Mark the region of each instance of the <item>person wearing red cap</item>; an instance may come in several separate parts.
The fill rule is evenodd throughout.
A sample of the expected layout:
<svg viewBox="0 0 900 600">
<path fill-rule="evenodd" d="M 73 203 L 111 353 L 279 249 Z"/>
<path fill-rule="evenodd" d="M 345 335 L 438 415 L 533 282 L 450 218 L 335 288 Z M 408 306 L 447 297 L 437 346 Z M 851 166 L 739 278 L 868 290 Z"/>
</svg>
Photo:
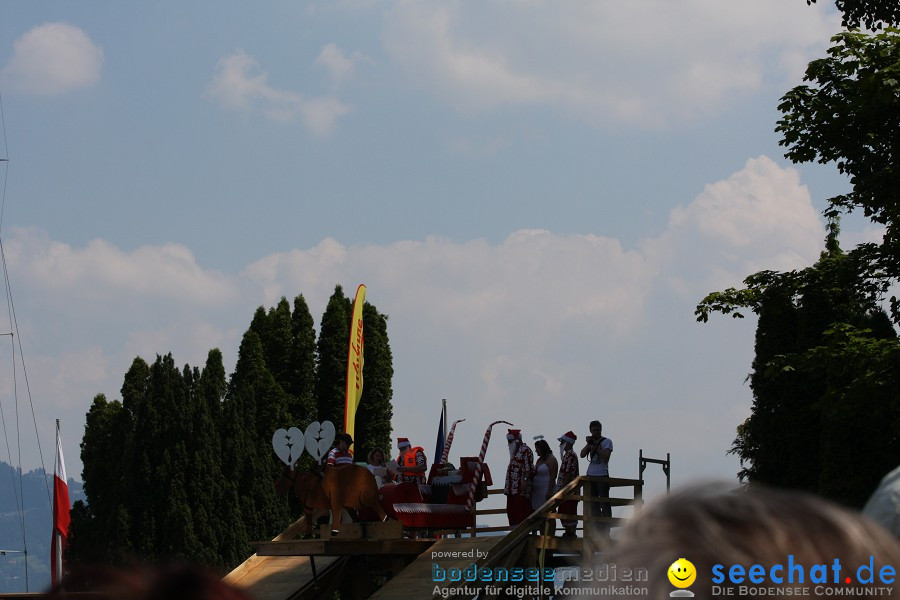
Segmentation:
<svg viewBox="0 0 900 600">
<path fill-rule="evenodd" d="M 579 476 L 579 467 L 578 458 L 573 449 L 573 446 L 578 436 L 570 430 L 558 438 L 560 445 L 560 467 L 556 484 L 557 492 Z M 578 500 L 566 500 L 559 505 L 559 512 L 563 514 L 576 515 Z M 575 537 L 575 532 L 577 525 L 577 520 L 561 519 L 561 523 L 565 530 L 563 537 Z"/>
<path fill-rule="evenodd" d="M 398 483 L 403 483 L 426 484 L 425 474 L 427 470 L 427 462 L 423 447 L 412 447 L 407 438 L 401 437 L 397 441 L 400 454 L 397 459 L 399 474 Z"/>
<path fill-rule="evenodd" d="M 521 431 L 516 429 L 510 429 L 507 435 L 510 453 L 510 461 L 507 471 L 504 489 L 504 493 L 507 497 L 507 513 L 510 526 L 518 525 L 532 513 L 531 499 L 534 471 L 534 459 L 532 451 L 522 439 Z"/>
</svg>

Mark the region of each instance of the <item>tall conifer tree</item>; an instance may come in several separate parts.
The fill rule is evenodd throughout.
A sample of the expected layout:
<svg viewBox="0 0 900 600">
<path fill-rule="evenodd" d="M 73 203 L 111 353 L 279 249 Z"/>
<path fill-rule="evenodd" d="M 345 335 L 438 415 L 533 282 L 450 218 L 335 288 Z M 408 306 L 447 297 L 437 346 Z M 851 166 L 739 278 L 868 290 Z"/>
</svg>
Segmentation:
<svg viewBox="0 0 900 600">
<path fill-rule="evenodd" d="M 392 379 L 393 375 L 392 356 L 387 334 L 387 316 L 382 314 L 370 303 L 366 302 L 363 309 L 364 335 L 364 383 L 363 392 L 356 416 L 356 430 L 355 451 L 358 460 L 365 460 L 371 450 L 377 447 L 382 448 L 390 456 L 392 408 Z"/>
<path fill-rule="evenodd" d="M 289 518 L 286 501 L 276 495 L 272 483 L 281 473 L 281 466 L 271 447 L 272 432 L 287 425 L 287 397 L 266 366 L 261 341 L 254 331 L 248 329 L 243 338 L 236 367 L 230 383 L 225 412 L 228 465 L 226 472 L 236 482 L 246 533 L 253 539 L 268 539 L 281 530 Z"/>
<path fill-rule="evenodd" d="M 293 369 L 290 388 L 287 390 L 291 396 L 291 404 L 289 408 L 293 423 L 304 426 L 313 421 L 318 419 L 318 413 L 315 396 L 316 342 L 314 322 L 303 294 L 294 298 L 293 311 L 291 316 L 292 348 L 291 365 Z"/>
<path fill-rule="evenodd" d="M 351 314 L 351 301 L 345 297 L 341 286 L 337 284 L 322 316 L 317 347 L 316 393 L 319 421 L 332 421 L 338 431 L 342 431 L 346 388 L 347 361 Z"/>
<path fill-rule="evenodd" d="M 285 298 L 269 311 L 259 308 L 242 340 L 234 373 L 226 384 L 222 353 L 211 349 L 202 371 L 189 365 L 177 370 L 172 355 L 158 356 L 151 366 L 138 356 L 124 376 L 121 403 L 98 394 L 88 412 L 82 450 L 87 503 L 74 507 L 70 553 L 73 563 L 123 563 L 148 560 L 188 560 L 226 569 L 238 565 L 252 552 L 250 540 L 265 539 L 282 530 L 290 520 L 287 501 L 275 495 L 273 483 L 283 467 L 270 447 L 273 430 L 294 425 L 304 427 L 316 417 L 342 425 L 351 304 L 338 285 L 322 318 L 322 332 L 317 343 L 312 318 L 303 295 L 295 298 L 292 312 Z M 365 305 L 366 387 L 357 418 L 360 456 L 376 445 L 387 447 L 390 435 L 392 358 L 387 339 L 386 318 L 371 305 Z M 323 402 L 325 416 L 317 415 L 316 394 Z"/>
</svg>

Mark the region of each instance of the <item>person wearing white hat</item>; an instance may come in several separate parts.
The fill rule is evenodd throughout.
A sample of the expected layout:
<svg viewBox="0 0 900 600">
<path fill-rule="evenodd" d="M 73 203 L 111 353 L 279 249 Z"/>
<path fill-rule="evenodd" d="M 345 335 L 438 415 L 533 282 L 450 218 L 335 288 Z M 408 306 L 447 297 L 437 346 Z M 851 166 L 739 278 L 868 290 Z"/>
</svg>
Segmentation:
<svg viewBox="0 0 900 600">
<path fill-rule="evenodd" d="M 507 470 L 504 489 L 504 493 L 507 497 L 507 512 L 509 524 L 513 526 L 520 523 L 532 513 L 531 499 L 534 471 L 534 457 L 532 451 L 522 439 L 521 431 L 517 429 L 510 429 L 507 436 L 510 453 L 510 462 Z"/>
<path fill-rule="evenodd" d="M 579 467 L 578 458 L 573 449 L 573 446 L 578 436 L 570 430 L 558 438 L 560 445 L 560 467 L 557 479 L 555 491 L 558 491 L 579 476 Z M 566 500 L 559 505 L 559 512 L 564 514 L 577 515 L 578 500 Z M 565 530 L 563 537 L 574 537 L 578 521 L 570 519 L 561 519 L 561 523 Z"/>
</svg>

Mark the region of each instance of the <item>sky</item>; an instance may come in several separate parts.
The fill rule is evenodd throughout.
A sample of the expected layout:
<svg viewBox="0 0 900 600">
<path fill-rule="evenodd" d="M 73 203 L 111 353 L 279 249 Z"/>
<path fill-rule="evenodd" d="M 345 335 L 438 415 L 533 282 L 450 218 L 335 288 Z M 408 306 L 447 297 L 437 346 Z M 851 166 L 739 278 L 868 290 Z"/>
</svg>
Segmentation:
<svg viewBox="0 0 900 600">
<path fill-rule="evenodd" d="M 229 373 L 254 310 L 303 293 L 317 324 L 336 284 L 349 295 L 365 282 L 368 300 L 386 315 L 394 363 L 393 434 L 433 449 L 441 399 L 447 398 L 449 421 L 460 420 L 450 458 L 476 453 L 489 423 L 511 421 L 530 443 L 539 434 L 551 441 L 571 429 L 583 440 L 590 420 L 600 419 L 614 444 L 611 475 L 638 477 L 638 454 L 671 459 L 673 486 L 708 477 L 734 481 L 740 462 L 727 452 L 753 401 L 746 379 L 753 356 L 754 320 L 719 316 L 699 325 L 692 312 L 702 298 L 762 269 L 788 270 L 813 264 L 823 247 L 825 199 L 849 189 L 832 165 L 793 165 L 784 159 L 776 131 L 779 97 L 801 81 L 807 62 L 824 54 L 841 21 L 831 4 L 789 0 L 725 2 L 721 0 L 398 2 L 359 0 L 185 3 L 165 0 L 135 3 L 26 2 L 5 4 L 0 22 L 0 89 L 3 111 L 3 204 L 0 227 L 18 338 L 0 337 L 0 392 L 5 442 L 0 459 L 29 468 L 41 465 L 53 469 L 53 421 L 60 418 L 68 476 L 81 479 L 79 448 L 86 412 L 98 392 L 115 400 L 132 359 L 171 352 L 177 364 L 203 365 L 209 348 L 221 348 Z M 497 426 L 486 458 L 500 480 L 506 465 L 505 426 Z M 846 219 L 841 240 L 847 246 L 882 235 L 862 219 Z M 665 488 L 658 468 L 646 474 L 649 495 Z M 0 317 L 0 330 L 12 331 L 8 309 Z"/>
</svg>

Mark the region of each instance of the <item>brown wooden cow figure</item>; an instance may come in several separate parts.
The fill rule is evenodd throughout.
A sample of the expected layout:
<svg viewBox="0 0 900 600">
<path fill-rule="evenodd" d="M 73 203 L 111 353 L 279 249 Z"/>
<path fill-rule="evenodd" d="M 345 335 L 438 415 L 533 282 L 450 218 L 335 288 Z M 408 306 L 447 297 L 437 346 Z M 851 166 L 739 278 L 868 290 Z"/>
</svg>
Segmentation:
<svg viewBox="0 0 900 600">
<path fill-rule="evenodd" d="M 309 535 L 312 530 L 312 514 L 315 509 L 330 509 L 332 513 L 332 533 L 336 533 L 342 508 L 358 509 L 362 507 L 367 508 L 375 512 L 381 520 L 386 519 L 386 514 L 379 502 L 379 494 L 375 478 L 367 468 L 352 464 L 348 465 L 332 466 L 324 468 L 324 474 L 312 471 L 302 471 L 286 470 L 275 486 L 279 494 L 287 494 L 291 489 L 303 506 L 306 519 L 306 531 Z"/>
</svg>

